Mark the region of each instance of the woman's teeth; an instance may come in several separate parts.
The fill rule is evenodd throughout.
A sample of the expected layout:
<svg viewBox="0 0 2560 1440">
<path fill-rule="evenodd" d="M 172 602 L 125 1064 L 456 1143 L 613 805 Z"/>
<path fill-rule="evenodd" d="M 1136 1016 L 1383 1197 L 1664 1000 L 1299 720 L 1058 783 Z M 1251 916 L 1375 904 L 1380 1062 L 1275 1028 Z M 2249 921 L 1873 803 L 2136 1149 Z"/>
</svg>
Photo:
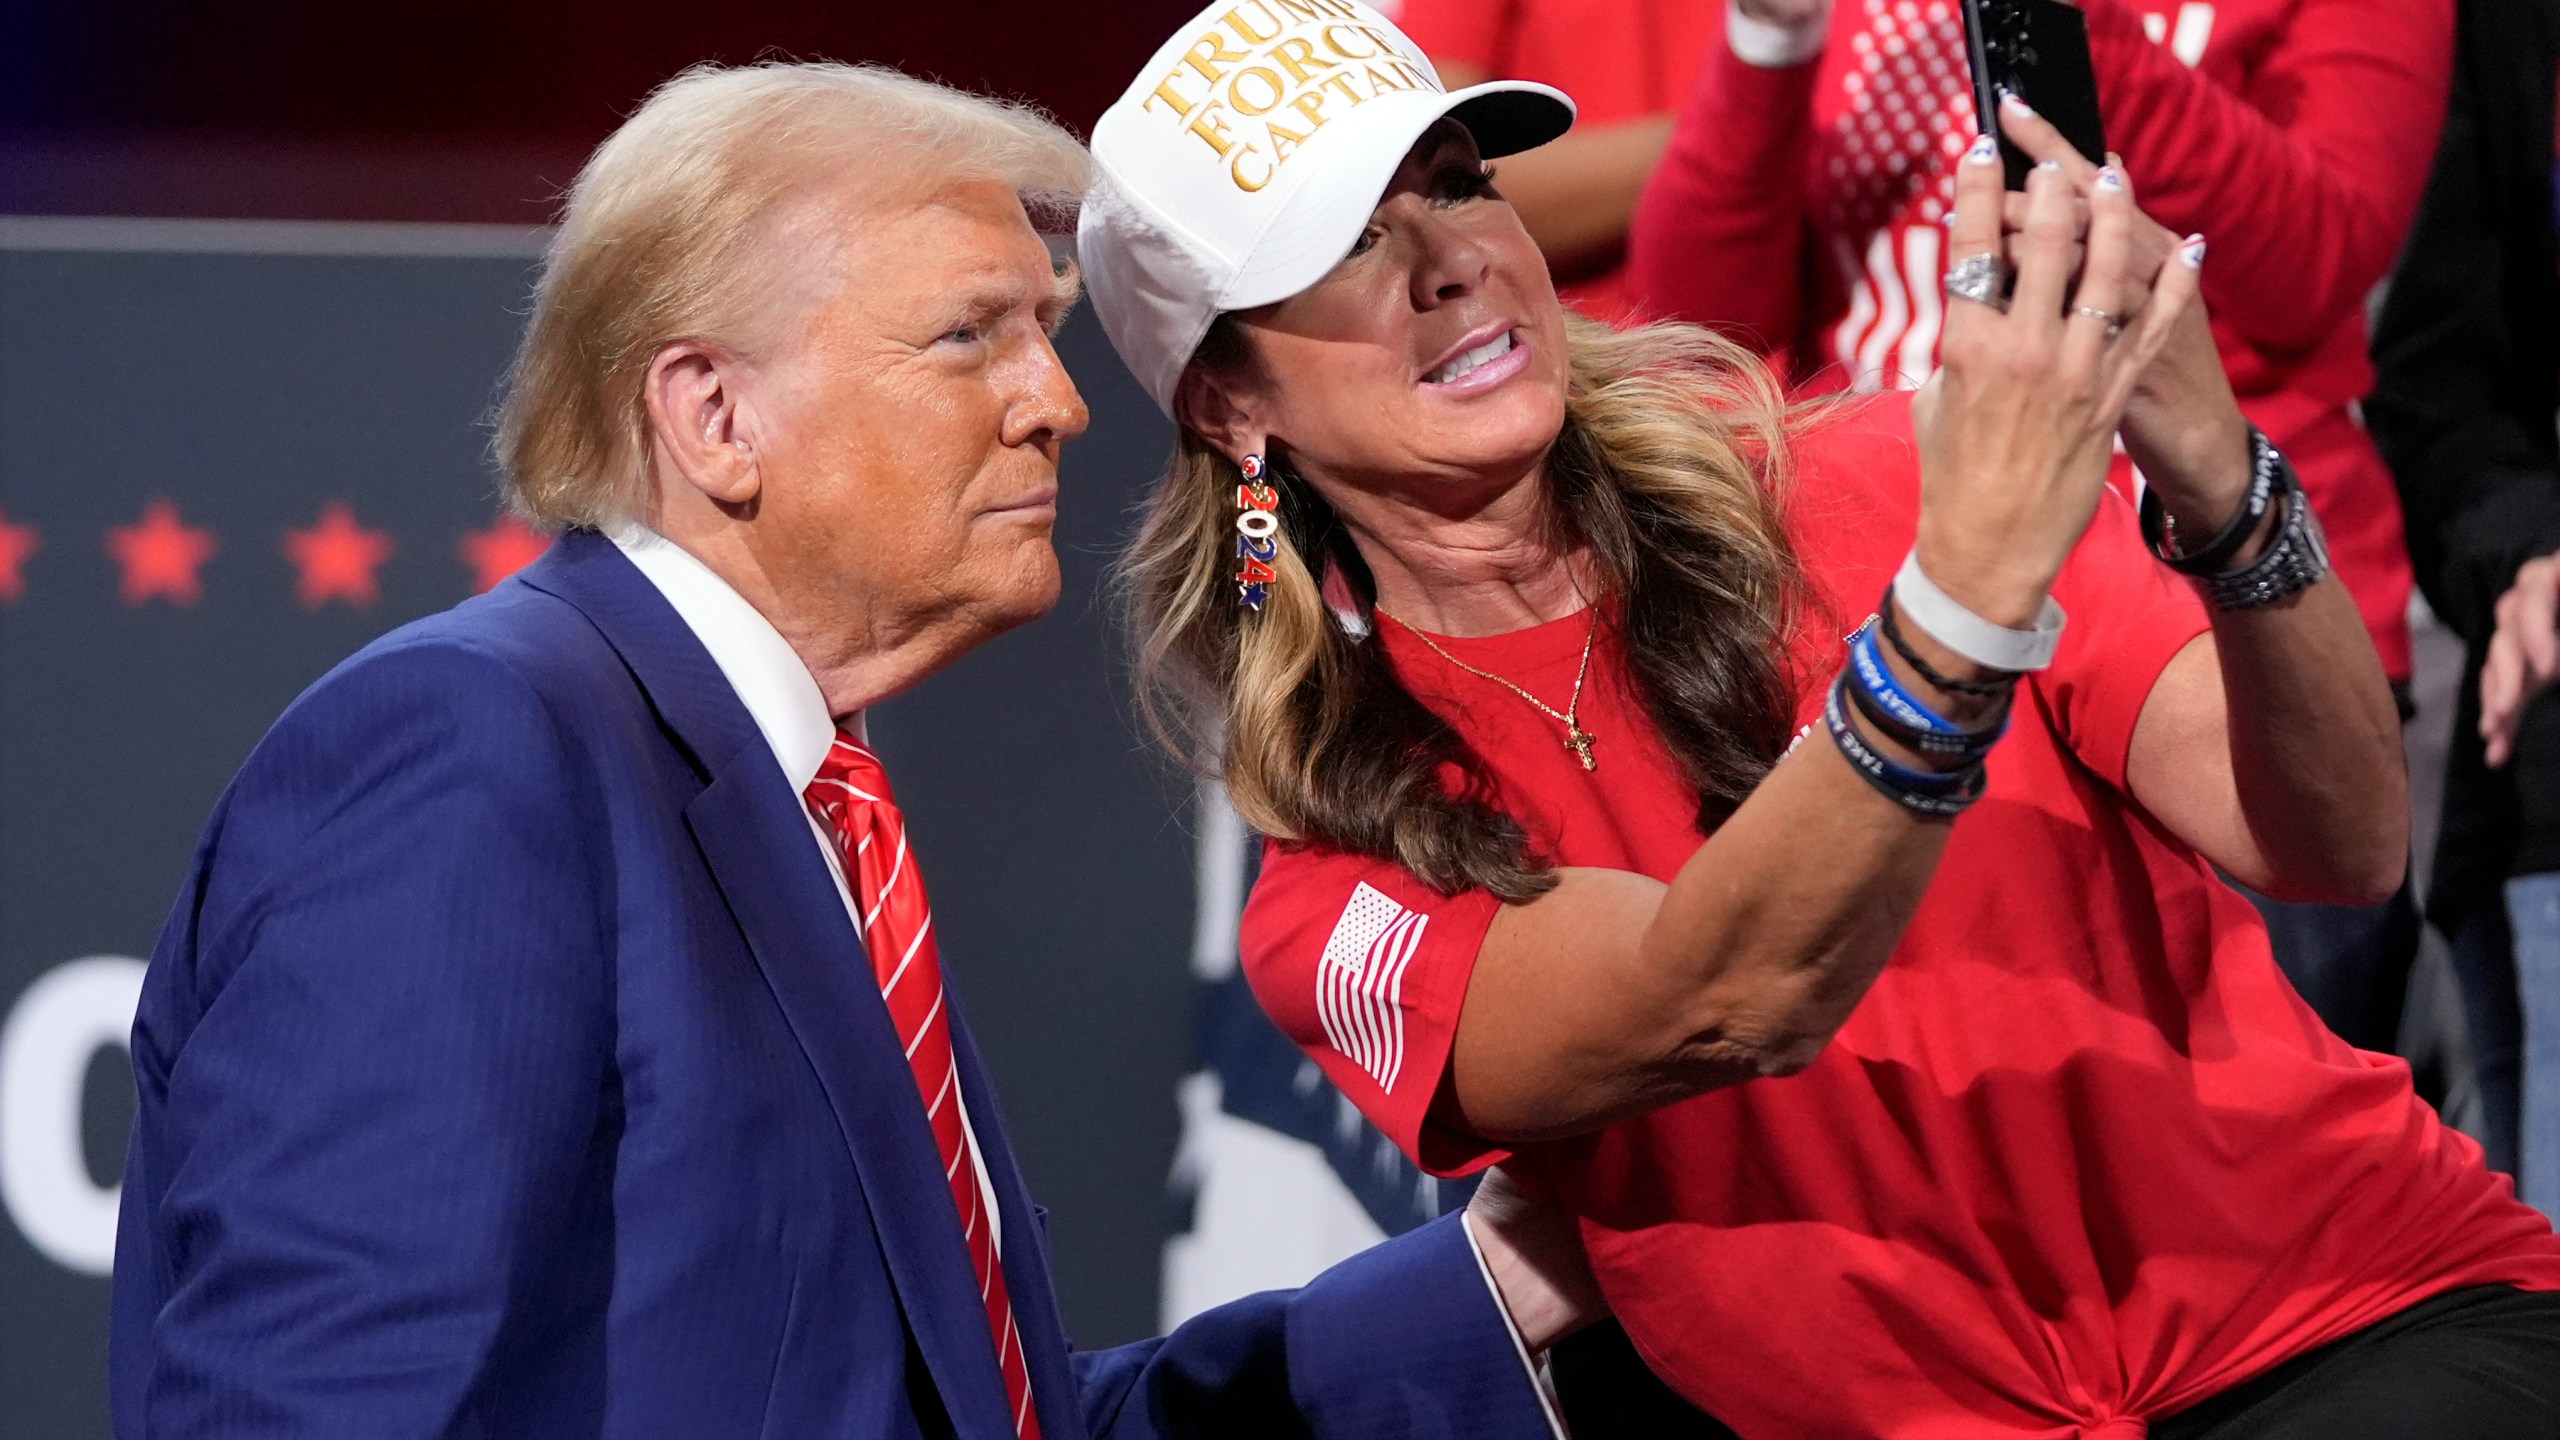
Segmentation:
<svg viewBox="0 0 2560 1440">
<path fill-rule="evenodd" d="M 1443 384 L 1458 380 L 1485 364 L 1510 352 L 1514 346 L 1513 332 L 1506 331 L 1492 341 L 1464 352 L 1425 377 L 1426 383 Z"/>
</svg>

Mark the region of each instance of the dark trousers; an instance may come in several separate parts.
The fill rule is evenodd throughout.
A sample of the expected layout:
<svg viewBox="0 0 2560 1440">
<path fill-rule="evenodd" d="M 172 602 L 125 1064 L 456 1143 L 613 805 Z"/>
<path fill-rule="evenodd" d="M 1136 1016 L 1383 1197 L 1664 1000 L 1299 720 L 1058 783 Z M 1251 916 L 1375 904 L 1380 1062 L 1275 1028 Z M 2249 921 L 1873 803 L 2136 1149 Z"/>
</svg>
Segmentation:
<svg viewBox="0 0 2560 1440">
<path fill-rule="evenodd" d="M 2494 893 L 2438 926 L 2446 935 L 2454 973 L 2463 998 L 2475 1090 L 2479 1104 L 2481 1139 L 2489 1168 L 2512 1175 L 2518 1174 L 2524 1034 L 2508 909 Z"/>
<path fill-rule="evenodd" d="M 2150 1440 L 2409 1440 L 2413 1437 L 2443 1437 L 2447 1440 L 2549 1440 L 2560 1435 L 2560 1297 L 2493 1286 L 2454 1290 L 2287 1362 L 2186 1412 L 2153 1423 Z"/>
<path fill-rule="evenodd" d="M 2421 940 L 2421 919 L 2407 882 L 2382 906 L 2353 906 L 2277 901 L 2241 887 L 2265 918 L 2277 962 L 2301 994 L 2333 1032 L 2358 1048 L 2381 1053 L 2395 1053 L 2409 977 Z"/>
<path fill-rule="evenodd" d="M 2185 1412 L 2152 1423 L 2151 1440 L 2549 1440 L 2560 1435 L 2560 1295 L 2532 1294 L 2491 1285 L 2451 1291 L 2278 1366 Z M 1611 1322 L 1570 1338 L 1552 1352 L 1553 1373 L 1568 1426 L 1576 1440 L 1666 1436 L 1666 1440 L 1736 1440 L 1733 1432 L 1680 1399 L 1646 1369 L 1621 1328 Z"/>
</svg>

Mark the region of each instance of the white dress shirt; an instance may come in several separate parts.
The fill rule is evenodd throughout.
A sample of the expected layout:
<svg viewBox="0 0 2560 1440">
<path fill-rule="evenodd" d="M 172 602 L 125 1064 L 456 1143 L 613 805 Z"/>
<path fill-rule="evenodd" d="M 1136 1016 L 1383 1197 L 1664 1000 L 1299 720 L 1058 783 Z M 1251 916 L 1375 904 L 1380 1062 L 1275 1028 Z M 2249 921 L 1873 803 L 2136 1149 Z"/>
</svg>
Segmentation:
<svg viewBox="0 0 2560 1440">
<path fill-rule="evenodd" d="M 608 531 L 609 537 L 670 604 L 707 651 L 762 734 L 795 801 L 806 794 L 840 730 L 813 675 L 773 625 L 728 583 L 686 550 L 646 527 L 627 526 Z M 861 933 L 860 915 L 835 842 L 802 803 L 802 812 L 857 936 Z M 996 1221 L 993 1233 L 999 1257 L 1003 1241 L 1001 1215 L 963 1095 L 960 1100 L 964 1136 L 976 1163 L 986 1213 Z M 856 739 L 869 743 L 860 713 L 843 728 Z"/>
</svg>

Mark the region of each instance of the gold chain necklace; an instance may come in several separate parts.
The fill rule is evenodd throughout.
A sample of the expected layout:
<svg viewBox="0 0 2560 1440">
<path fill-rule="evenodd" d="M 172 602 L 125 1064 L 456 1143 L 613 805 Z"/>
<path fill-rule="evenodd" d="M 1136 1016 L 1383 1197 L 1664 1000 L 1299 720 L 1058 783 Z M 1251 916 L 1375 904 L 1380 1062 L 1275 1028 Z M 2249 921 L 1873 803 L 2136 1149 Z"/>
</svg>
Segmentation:
<svg viewBox="0 0 2560 1440">
<path fill-rule="evenodd" d="M 1501 685 L 1542 713 L 1564 725 L 1566 732 L 1565 747 L 1575 752 L 1585 772 L 1596 771 L 1594 752 L 1596 737 L 1578 724 L 1578 707 L 1587 676 L 1597 628 L 1600 606 L 1594 606 L 1569 704 L 1560 712 L 1516 683 L 1458 659 L 1426 633 L 1375 605 L 1375 613 L 1398 624 L 1453 666 L 1482 679 Z"/>
</svg>

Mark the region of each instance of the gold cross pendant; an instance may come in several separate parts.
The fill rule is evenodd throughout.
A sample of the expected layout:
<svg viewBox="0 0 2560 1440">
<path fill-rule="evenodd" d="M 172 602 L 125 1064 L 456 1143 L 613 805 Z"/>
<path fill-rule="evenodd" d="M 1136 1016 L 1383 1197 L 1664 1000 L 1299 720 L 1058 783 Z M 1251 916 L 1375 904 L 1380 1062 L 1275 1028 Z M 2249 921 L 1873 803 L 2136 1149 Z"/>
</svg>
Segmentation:
<svg viewBox="0 0 2560 1440">
<path fill-rule="evenodd" d="M 1597 738 L 1577 725 L 1569 725 L 1566 745 L 1578 755 L 1582 768 L 1588 772 L 1596 771 L 1596 760 L 1592 752 Z"/>
</svg>

